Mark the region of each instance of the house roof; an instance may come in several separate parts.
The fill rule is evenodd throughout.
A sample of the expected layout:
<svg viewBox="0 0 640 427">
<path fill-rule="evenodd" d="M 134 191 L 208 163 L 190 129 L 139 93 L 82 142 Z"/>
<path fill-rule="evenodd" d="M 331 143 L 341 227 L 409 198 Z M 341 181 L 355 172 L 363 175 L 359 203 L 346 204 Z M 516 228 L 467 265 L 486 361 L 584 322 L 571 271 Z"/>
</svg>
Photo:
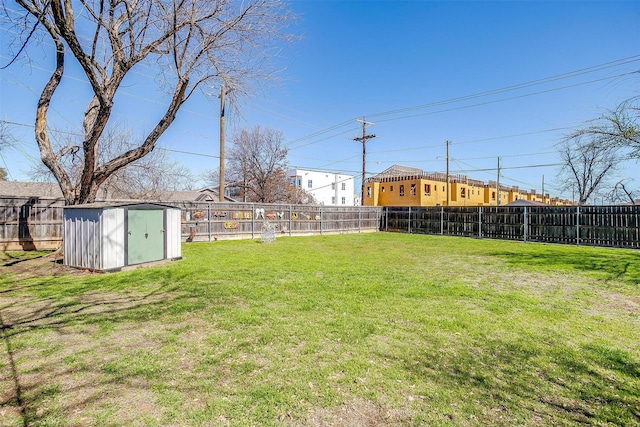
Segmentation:
<svg viewBox="0 0 640 427">
<path fill-rule="evenodd" d="M 41 182 L 0 181 L 0 197 L 7 198 L 41 198 L 62 199 L 63 196 L 58 183 Z M 202 188 L 204 189 L 189 191 L 165 191 L 159 194 L 158 200 L 165 202 L 194 201 L 213 202 L 219 201 L 218 190 L 211 188 Z M 100 197 L 103 192 L 99 192 L 99 199 L 111 200 L 114 197 Z M 229 197 L 225 196 L 225 202 L 238 202 Z M 141 202 L 137 199 L 136 202 Z"/>
<path fill-rule="evenodd" d="M 214 202 L 219 202 L 219 190 L 214 188 L 204 188 L 199 190 L 181 191 L 167 191 L 160 193 L 159 199 L 163 201 L 191 201 Z M 225 195 L 224 200 L 227 202 L 238 202 L 235 200 Z"/>
<path fill-rule="evenodd" d="M 30 198 L 34 197 L 41 198 L 62 198 L 63 196 L 60 188 L 57 183 L 43 182 L 29 182 L 7 181 L 0 181 L 0 197 Z"/>
</svg>

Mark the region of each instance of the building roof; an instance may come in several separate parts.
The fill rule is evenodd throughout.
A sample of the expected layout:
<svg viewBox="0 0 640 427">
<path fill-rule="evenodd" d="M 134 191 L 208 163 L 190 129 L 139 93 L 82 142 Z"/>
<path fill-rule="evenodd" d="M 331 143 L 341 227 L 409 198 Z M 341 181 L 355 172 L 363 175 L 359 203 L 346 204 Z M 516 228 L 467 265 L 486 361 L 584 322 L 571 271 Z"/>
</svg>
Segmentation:
<svg viewBox="0 0 640 427">
<path fill-rule="evenodd" d="M 521 199 L 519 199 L 505 205 L 503 206 L 513 207 L 534 206 L 550 206 L 547 204 L 542 202 L 531 200 Z"/>
<path fill-rule="evenodd" d="M 60 188 L 57 183 L 43 182 L 29 182 L 7 181 L 0 181 L 0 197 L 31 198 L 35 197 L 40 198 L 62 198 L 63 196 Z"/>
<path fill-rule="evenodd" d="M 421 169 L 408 166 L 398 165 L 393 165 L 379 174 L 375 176 L 376 178 L 393 177 L 405 176 L 418 175 L 423 175 L 424 171 Z"/>
<path fill-rule="evenodd" d="M 406 178 L 414 178 L 427 179 L 437 181 L 446 182 L 448 174 L 440 172 L 426 172 L 421 169 L 408 166 L 398 165 L 393 165 L 382 172 L 366 180 L 367 181 L 381 182 L 386 181 L 394 181 Z M 449 181 L 479 185 L 483 185 L 483 181 L 472 180 L 464 175 L 458 174 L 449 174 Z"/>
<path fill-rule="evenodd" d="M 176 209 L 176 207 L 174 206 L 156 202 L 142 201 L 135 201 L 116 201 L 112 202 L 106 201 L 90 203 L 78 205 L 65 206 L 64 209 L 105 209 L 127 207 L 135 206 L 146 207 L 152 207 L 172 208 Z"/>
</svg>

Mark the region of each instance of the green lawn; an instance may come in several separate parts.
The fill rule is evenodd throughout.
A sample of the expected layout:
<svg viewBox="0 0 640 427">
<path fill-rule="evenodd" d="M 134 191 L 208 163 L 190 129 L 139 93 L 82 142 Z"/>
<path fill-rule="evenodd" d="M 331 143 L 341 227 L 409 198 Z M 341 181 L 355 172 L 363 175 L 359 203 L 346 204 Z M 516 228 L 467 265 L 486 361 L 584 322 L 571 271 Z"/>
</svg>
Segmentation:
<svg viewBox="0 0 640 427">
<path fill-rule="evenodd" d="M 0 315 L 3 326 L 0 359 L 0 426 L 136 425 L 145 426 L 278 425 L 288 426 L 487 425 L 521 426 L 596 425 L 640 426 L 640 252 L 636 251 L 401 234 L 376 233 L 332 236 L 281 238 L 269 245 L 247 240 L 184 244 L 182 261 L 115 274 L 53 275 L 23 280 L 0 272 Z"/>
</svg>

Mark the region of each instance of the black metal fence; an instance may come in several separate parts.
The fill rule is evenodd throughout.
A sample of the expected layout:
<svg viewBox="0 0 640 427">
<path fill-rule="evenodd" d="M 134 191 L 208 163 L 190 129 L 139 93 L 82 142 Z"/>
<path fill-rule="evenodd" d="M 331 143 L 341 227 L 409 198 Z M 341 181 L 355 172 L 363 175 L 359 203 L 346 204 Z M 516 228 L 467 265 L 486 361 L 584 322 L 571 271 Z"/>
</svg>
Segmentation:
<svg viewBox="0 0 640 427">
<path fill-rule="evenodd" d="M 640 248 L 640 206 L 577 206 L 565 207 L 545 206 L 533 207 L 384 207 L 381 230 L 388 231 L 431 234 L 542 242 L 615 247 Z"/>
</svg>

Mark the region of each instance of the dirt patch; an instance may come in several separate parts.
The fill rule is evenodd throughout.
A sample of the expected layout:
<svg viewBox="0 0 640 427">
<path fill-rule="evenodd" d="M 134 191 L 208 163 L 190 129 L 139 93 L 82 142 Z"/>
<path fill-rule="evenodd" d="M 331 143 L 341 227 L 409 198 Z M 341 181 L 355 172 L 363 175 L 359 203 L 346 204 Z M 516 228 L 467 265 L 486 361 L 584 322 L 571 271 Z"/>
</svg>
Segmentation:
<svg viewBox="0 0 640 427">
<path fill-rule="evenodd" d="M 337 407 L 315 409 L 307 416 L 301 425 L 318 426 L 316 427 L 333 426 L 366 427 L 389 426 L 395 426 L 406 425 L 410 423 L 412 419 L 411 413 L 407 410 L 402 410 L 384 407 L 385 406 L 363 399 L 356 399 L 353 401 Z"/>
<path fill-rule="evenodd" d="M 62 264 L 62 254 L 59 250 L 54 252 L 44 253 L 40 252 L 36 253 L 24 252 L 0 252 L 0 264 L 3 274 L 11 275 L 18 279 L 25 279 L 37 277 L 63 276 L 70 275 L 84 275 L 93 274 L 86 270 L 79 269 L 66 266 Z"/>
</svg>

